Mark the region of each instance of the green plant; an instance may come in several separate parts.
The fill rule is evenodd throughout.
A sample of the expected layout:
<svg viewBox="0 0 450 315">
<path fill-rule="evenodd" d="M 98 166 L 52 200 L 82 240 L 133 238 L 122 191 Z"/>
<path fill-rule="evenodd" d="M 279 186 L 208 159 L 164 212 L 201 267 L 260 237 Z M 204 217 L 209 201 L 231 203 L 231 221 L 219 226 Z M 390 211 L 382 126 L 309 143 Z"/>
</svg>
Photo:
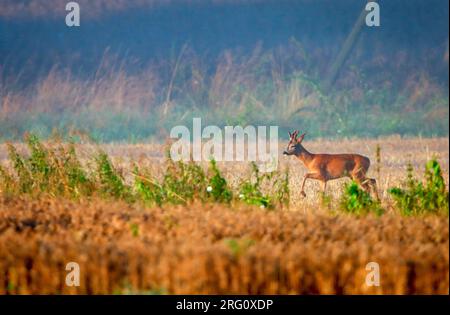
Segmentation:
<svg viewBox="0 0 450 315">
<path fill-rule="evenodd" d="M 207 186 L 206 175 L 201 167 L 193 162 L 185 163 L 182 161 L 175 162 L 168 158 L 166 171 L 161 185 L 165 192 L 165 196 L 167 201 L 174 204 L 183 204 L 190 200 L 197 198 L 205 201 L 207 192 L 206 190 Z"/>
<path fill-rule="evenodd" d="M 15 184 L 14 178 L 12 176 L 6 169 L 1 166 L 0 167 L 0 192 L 2 192 L 6 194 L 9 194 L 14 192 Z"/>
<path fill-rule="evenodd" d="M 273 209 L 276 205 L 283 206 L 289 205 L 290 196 L 289 189 L 289 175 L 287 171 L 282 175 L 275 171 L 261 174 L 258 167 L 255 162 L 251 162 L 251 168 L 252 172 L 250 178 L 241 182 L 239 190 L 239 199 L 248 204 L 259 206 L 263 208 Z M 268 186 L 269 193 L 268 191 L 267 194 L 263 188 Z"/>
<path fill-rule="evenodd" d="M 240 188 L 239 198 L 243 201 L 248 204 L 255 205 L 259 206 L 263 208 L 273 208 L 272 200 L 270 196 L 262 192 L 261 187 L 262 182 L 266 176 L 265 175 L 260 175 L 258 167 L 254 162 L 251 163 L 252 173 L 254 180 L 253 182 L 250 177 L 250 180 L 245 180 L 241 183 Z"/>
<path fill-rule="evenodd" d="M 274 199 L 282 206 L 289 206 L 290 199 L 289 180 L 289 171 L 290 170 L 286 169 L 283 175 L 279 176 L 276 178 L 274 183 L 275 189 L 275 197 Z"/>
<path fill-rule="evenodd" d="M 60 145 L 54 149 L 51 145 L 45 146 L 41 143 L 37 137 L 33 135 L 29 135 L 26 139 L 26 143 L 29 150 L 29 156 L 22 156 L 12 144 L 8 144 L 9 159 L 12 163 L 12 170 L 16 176 L 10 174 L 4 169 L 0 169 L 0 177 L 2 180 L 5 191 L 30 194 L 47 193 L 53 195 L 72 197 L 86 196 L 91 194 L 94 188 L 92 183 L 80 163 L 76 155 L 73 143 L 66 145 Z"/>
<path fill-rule="evenodd" d="M 130 229 L 133 237 L 138 237 L 139 235 L 139 225 L 137 223 L 134 223 L 130 224 Z"/>
<path fill-rule="evenodd" d="M 159 206 L 161 206 L 165 200 L 166 193 L 163 188 L 156 180 L 152 178 L 151 174 L 148 172 L 142 172 L 135 164 L 133 173 L 135 177 L 134 183 L 134 187 L 140 199 L 151 204 L 151 203 L 155 203 Z"/>
<path fill-rule="evenodd" d="M 372 199 L 369 193 L 361 189 L 356 182 L 352 181 L 352 182 L 346 185 L 343 195 L 341 196 L 340 205 L 342 211 L 353 214 L 359 215 L 371 213 L 375 213 L 376 215 L 380 215 L 384 212 L 379 202 Z"/>
<path fill-rule="evenodd" d="M 321 198 L 320 202 L 323 207 L 328 209 L 332 211 L 332 206 L 333 198 L 329 195 L 323 192 L 321 194 Z"/>
<path fill-rule="evenodd" d="M 95 188 L 95 184 L 89 177 L 87 173 L 83 168 L 76 154 L 75 146 L 72 142 L 66 151 L 63 147 L 60 147 L 57 156 L 61 158 L 62 170 L 64 170 L 64 176 L 68 179 L 66 180 L 68 191 L 69 189 L 70 194 L 76 197 L 83 196 L 91 196 Z"/>
<path fill-rule="evenodd" d="M 166 169 L 161 182 L 152 176 L 150 172 L 146 171 L 142 171 L 135 165 L 133 173 L 135 177 L 134 188 L 143 201 L 152 203 L 153 202 L 160 206 L 164 203 L 181 204 L 185 204 L 190 201 L 197 199 L 204 201 L 208 198 L 208 193 L 207 188 L 208 184 L 207 177 L 201 166 L 192 162 L 186 163 L 182 161 L 174 162 L 169 156 L 166 160 Z"/>
<path fill-rule="evenodd" d="M 437 160 L 434 158 L 426 163 L 425 170 L 425 179 L 423 183 L 414 178 L 412 165 L 409 162 L 407 169 L 407 173 L 406 188 L 395 187 L 388 190 L 394 199 L 398 208 L 403 215 L 414 215 L 428 213 L 445 213 L 447 216 L 449 212 L 449 196 L 442 173 L 440 165 Z"/>
<path fill-rule="evenodd" d="M 49 159 L 50 150 L 45 148 L 43 145 L 35 135 L 30 135 L 26 137 L 26 142 L 31 154 L 29 158 L 26 163 L 29 169 L 31 175 L 33 179 L 33 183 L 37 185 L 41 191 L 46 191 L 49 187 L 50 182 L 52 177 L 56 171 L 54 165 L 52 165 Z"/>
<path fill-rule="evenodd" d="M 225 243 L 229 248 L 234 258 L 235 257 L 236 258 L 241 255 L 245 253 L 249 248 L 255 244 L 255 241 L 251 239 L 243 238 L 245 239 L 237 239 L 231 238 L 229 239 L 225 239 L 224 241 Z"/>
<path fill-rule="evenodd" d="M 33 185 L 33 180 L 30 172 L 27 166 L 26 167 L 26 162 L 24 158 L 18 153 L 16 148 L 12 144 L 8 144 L 8 155 L 9 159 L 12 163 L 13 169 L 16 173 L 17 177 L 17 187 L 20 193 L 27 193 L 31 192 Z"/>
<path fill-rule="evenodd" d="M 222 176 L 219 169 L 218 169 L 216 161 L 214 159 L 210 160 L 209 171 L 210 177 L 208 183 L 207 191 L 214 201 L 228 203 L 232 200 L 233 196 L 232 191 L 228 188 L 226 179 Z"/>
<path fill-rule="evenodd" d="M 122 178 L 116 170 L 112 164 L 107 154 L 103 152 L 99 152 L 95 158 L 97 175 L 100 187 L 100 192 L 105 195 L 110 197 L 128 199 L 130 198 L 130 189 L 124 182 Z"/>
</svg>

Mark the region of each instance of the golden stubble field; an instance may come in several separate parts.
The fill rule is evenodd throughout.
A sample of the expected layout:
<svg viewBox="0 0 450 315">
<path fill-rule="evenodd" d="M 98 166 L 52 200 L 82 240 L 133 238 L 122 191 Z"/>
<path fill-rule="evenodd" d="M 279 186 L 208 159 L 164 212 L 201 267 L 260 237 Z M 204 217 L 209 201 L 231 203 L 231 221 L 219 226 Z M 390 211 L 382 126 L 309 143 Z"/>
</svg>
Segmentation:
<svg viewBox="0 0 450 315">
<path fill-rule="evenodd" d="M 72 201 L 58 198 L 0 197 L 0 294 L 68 294 L 72 293 L 93 294 L 119 293 L 216 294 L 389 294 L 439 293 L 448 295 L 449 279 L 449 217 L 439 216 L 403 217 L 389 206 L 392 202 L 386 192 L 386 188 L 401 184 L 406 176 L 406 163 L 412 162 L 418 177 L 422 176 L 425 161 L 435 155 L 441 163 L 447 183 L 449 166 L 448 138 L 427 139 L 391 137 L 377 140 L 304 141 L 305 147 L 312 152 L 354 152 L 369 156 L 372 161 L 371 176 L 377 179 L 382 202 L 388 211 L 381 217 L 370 216 L 358 217 L 329 211 L 319 200 L 319 185 L 312 180 L 306 186 L 307 199 L 299 197 L 300 183 L 305 170 L 294 158 L 280 157 L 280 169 L 289 167 L 291 198 L 290 208 L 271 211 L 244 205 L 229 206 L 197 203 L 184 206 L 168 206 L 148 208 L 139 204 L 130 205 L 125 202 L 99 199 Z M 101 145 L 125 176 L 129 176 L 131 162 L 136 161 L 157 171 L 162 168 L 164 146 L 154 144 L 128 145 Z M 245 163 L 218 163 L 229 183 L 233 185 L 250 169 Z M 70 262 L 77 262 L 80 267 L 80 287 L 70 287 L 65 284 L 66 266 Z M 366 281 L 368 262 L 377 262 L 380 268 L 380 286 L 367 286 Z M 346 179 L 331 182 L 328 186 L 328 193 L 335 199 L 339 198 Z M 375 148 L 378 143 L 381 147 L 380 175 L 375 170 Z M 79 145 L 79 151 L 88 156 L 97 149 L 91 145 Z M 6 165 L 5 147 L 0 146 L 0 160 Z"/>
</svg>

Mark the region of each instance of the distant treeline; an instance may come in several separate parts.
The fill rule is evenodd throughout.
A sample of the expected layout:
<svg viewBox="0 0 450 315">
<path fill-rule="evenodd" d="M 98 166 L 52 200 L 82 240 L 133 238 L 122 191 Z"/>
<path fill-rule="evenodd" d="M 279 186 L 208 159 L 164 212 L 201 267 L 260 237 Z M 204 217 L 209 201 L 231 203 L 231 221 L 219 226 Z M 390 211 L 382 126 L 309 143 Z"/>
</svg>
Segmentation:
<svg viewBox="0 0 450 315">
<path fill-rule="evenodd" d="M 448 135 L 448 55 L 448 2 L 443 0 L 377 1 L 381 8 L 381 26 L 377 28 L 364 27 L 333 85 L 328 89 L 324 85 L 332 65 L 364 6 L 362 1 L 179 1 L 79 1 L 81 9 L 81 27 L 70 28 L 65 25 L 64 1 L 15 1 L 3 0 L 0 18 L 0 139 L 17 139 L 30 130 L 45 137 L 55 130 L 63 133 L 82 132 L 100 140 L 136 140 L 163 136 L 176 124 L 190 124 L 192 117 L 201 116 L 205 122 L 222 126 L 228 124 L 275 124 L 286 130 L 294 127 L 309 130 L 312 136 L 334 137 L 345 136 L 374 136 L 396 133 L 404 135 Z M 49 2 L 55 5 L 48 10 Z"/>
</svg>

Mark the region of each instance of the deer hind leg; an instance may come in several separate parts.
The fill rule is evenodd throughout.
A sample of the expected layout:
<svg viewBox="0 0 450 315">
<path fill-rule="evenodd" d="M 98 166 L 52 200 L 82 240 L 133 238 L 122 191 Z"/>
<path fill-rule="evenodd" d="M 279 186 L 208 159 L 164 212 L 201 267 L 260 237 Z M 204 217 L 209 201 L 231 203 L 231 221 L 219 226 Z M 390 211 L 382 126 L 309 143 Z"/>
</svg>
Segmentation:
<svg viewBox="0 0 450 315">
<path fill-rule="evenodd" d="M 321 186 L 323 194 L 325 194 L 326 190 L 327 182 L 326 180 L 321 180 Z"/>
<path fill-rule="evenodd" d="M 367 178 L 366 181 L 368 181 L 368 184 L 370 187 L 372 194 L 375 196 L 376 200 L 380 200 L 379 197 L 377 187 L 377 183 L 375 179 L 373 178 Z"/>
<path fill-rule="evenodd" d="M 365 176 L 365 172 L 361 169 L 359 169 L 351 175 L 352 179 L 360 185 L 364 191 L 368 192 L 369 194 L 374 195 L 377 200 L 379 200 L 379 198 L 377 190 L 376 180 L 372 178 L 368 178 Z"/>
<path fill-rule="evenodd" d="M 364 191 L 368 192 L 370 191 L 370 187 L 369 180 L 365 175 L 366 172 L 365 171 L 362 167 L 358 166 L 360 167 L 357 166 L 353 172 L 352 171 L 351 177 L 357 184 L 361 186 Z"/>
</svg>

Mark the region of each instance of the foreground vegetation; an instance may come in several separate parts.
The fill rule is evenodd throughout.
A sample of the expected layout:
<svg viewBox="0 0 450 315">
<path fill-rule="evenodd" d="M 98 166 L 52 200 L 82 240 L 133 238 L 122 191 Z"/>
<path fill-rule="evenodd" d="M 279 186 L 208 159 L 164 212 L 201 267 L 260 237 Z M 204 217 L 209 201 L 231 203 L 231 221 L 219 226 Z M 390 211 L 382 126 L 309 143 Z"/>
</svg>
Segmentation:
<svg viewBox="0 0 450 315">
<path fill-rule="evenodd" d="M 231 209 L 227 205 L 195 203 L 189 206 L 174 206 L 145 208 L 120 201 L 112 202 L 101 199 L 78 202 L 55 198 L 34 199 L 22 197 L 13 199 L 1 197 L 0 205 L 0 293 L 20 294 L 33 293 L 72 293 L 95 294 L 103 293 L 186 294 L 240 293 L 245 294 L 316 294 L 320 293 L 355 294 L 375 293 L 394 294 L 433 293 L 448 294 L 448 245 L 448 221 L 436 216 L 418 217 L 404 217 L 390 214 L 379 217 L 333 216 L 292 211 L 266 211 L 245 206 L 238 206 Z M 77 262 L 80 266 L 81 279 L 79 287 L 65 286 L 66 266 L 68 262 Z M 373 261 L 380 265 L 380 287 L 370 287 L 365 284 L 366 264 Z"/>
<path fill-rule="evenodd" d="M 352 183 L 346 184 L 336 197 L 333 190 L 325 196 L 313 195 L 314 201 L 300 200 L 295 192 L 298 168 L 282 167 L 280 172 L 260 173 L 256 165 L 240 170 L 239 177 L 231 177 L 226 167 L 212 161 L 207 165 L 172 162 L 167 156 L 160 159 L 165 163 L 154 168 L 143 159 L 120 164 L 114 154 L 98 147 L 86 156 L 79 152 L 80 146 L 76 144 L 52 142 L 43 144 L 33 135 L 26 139 L 26 147 L 8 144 L 8 159 L 0 164 L 0 293 L 19 294 L 36 293 L 193 294 L 197 293 L 304 294 L 330 293 L 345 294 L 387 293 L 398 294 L 429 293 L 447 294 L 449 283 L 448 191 L 440 164 L 434 159 L 430 159 L 423 174 L 414 175 L 410 164 L 407 175 L 386 185 L 381 179 L 382 200 L 378 202 Z M 66 266 L 70 261 L 80 264 L 81 282 L 79 287 L 65 286 Z M 381 286 L 367 286 L 365 280 L 368 273 L 366 266 L 371 261 L 380 265 Z M 382 150 L 377 149 L 378 159 L 384 158 Z M 378 164 L 377 172 L 384 175 L 383 168 Z"/>
</svg>

